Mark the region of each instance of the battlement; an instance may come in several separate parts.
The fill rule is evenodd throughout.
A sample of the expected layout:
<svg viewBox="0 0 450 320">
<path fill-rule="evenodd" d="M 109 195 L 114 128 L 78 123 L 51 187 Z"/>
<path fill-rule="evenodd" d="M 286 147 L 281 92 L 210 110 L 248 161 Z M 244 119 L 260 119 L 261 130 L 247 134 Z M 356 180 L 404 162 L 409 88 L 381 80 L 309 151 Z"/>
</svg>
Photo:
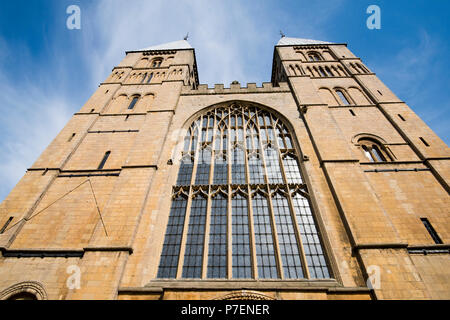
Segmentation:
<svg viewBox="0 0 450 320">
<path fill-rule="evenodd" d="M 278 86 L 274 86 L 269 82 L 263 82 L 262 86 L 258 87 L 255 83 L 248 83 L 246 87 L 241 87 L 240 83 L 232 83 L 229 88 L 225 88 L 223 84 L 215 84 L 213 88 L 209 88 L 207 84 L 200 84 L 197 89 L 193 89 L 189 86 L 183 86 L 182 90 L 181 95 L 190 95 L 213 94 L 227 94 L 250 93 L 264 93 L 285 92 L 289 92 L 290 90 L 287 82 L 280 82 Z"/>
</svg>

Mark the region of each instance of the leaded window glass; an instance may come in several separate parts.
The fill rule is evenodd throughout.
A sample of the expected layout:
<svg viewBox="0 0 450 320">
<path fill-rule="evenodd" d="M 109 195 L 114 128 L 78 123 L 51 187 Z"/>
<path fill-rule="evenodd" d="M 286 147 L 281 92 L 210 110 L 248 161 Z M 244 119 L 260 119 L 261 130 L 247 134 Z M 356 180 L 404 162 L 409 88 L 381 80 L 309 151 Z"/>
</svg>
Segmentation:
<svg viewBox="0 0 450 320">
<path fill-rule="evenodd" d="M 294 227 L 287 198 L 282 193 L 276 193 L 272 198 L 273 209 L 277 228 L 278 239 L 282 261 L 284 274 L 284 277 L 294 279 L 299 278 L 303 278 L 303 274 L 299 249 L 297 244 L 297 240 L 295 234 Z"/>
<path fill-rule="evenodd" d="M 208 278 L 227 278 L 227 204 L 228 200 L 226 195 L 220 193 L 212 199 L 210 227 L 208 261 Z"/>
<path fill-rule="evenodd" d="M 296 183 L 301 184 L 302 182 L 299 165 L 298 165 L 297 161 L 293 155 L 288 153 L 288 154 L 284 155 L 283 157 L 283 161 L 286 178 L 288 183 Z"/>
<path fill-rule="evenodd" d="M 233 149 L 232 154 L 232 183 L 235 184 L 244 184 L 246 183 L 245 174 L 245 166 L 244 151 L 238 146 Z"/>
<path fill-rule="evenodd" d="M 184 258 L 183 274 L 183 278 L 200 278 L 202 274 L 202 268 L 203 252 L 205 228 L 206 212 L 206 200 L 201 194 L 192 200 L 192 203 L 189 221 L 189 226 L 187 234 L 186 246 Z"/>
<path fill-rule="evenodd" d="M 173 199 L 168 223 L 166 231 L 165 239 L 158 272 L 158 278 L 176 278 L 177 270 L 180 248 L 184 224 L 187 199 L 181 195 L 176 195 Z"/>
<path fill-rule="evenodd" d="M 275 114 L 251 103 L 233 102 L 210 109 L 194 120 L 181 143 L 180 159 L 171 207 L 157 277 L 163 279 L 323 279 L 332 277 L 314 216 L 310 206 L 309 195 L 300 168 L 299 153 L 294 146 L 293 134 Z"/>
<path fill-rule="evenodd" d="M 232 262 L 233 278 L 252 278 L 252 265 L 250 247 L 250 234 L 249 229 L 248 208 L 247 199 L 239 193 L 232 199 Z"/>
<path fill-rule="evenodd" d="M 326 278 L 330 277 L 325 257 L 321 243 L 318 230 L 317 230 L 313 215 L 311 211 L 308 199 L 299 193 L 295 193 L 292 197 L 298 225 L 307 262 L 311 278 Z"/>
<path fill-rule="evenodd" d="M 258 274 L 259 278 L 268 278 L 273 279 L 278 278 L 277 267 L 273 237 L 273 232 L 271 224 L 271 220 L 269 210 L 268 199 L 260 193 L 258 193 L 252 198 L 253 215 L 255 239 L 256 256 L 257 258 Z"/>
<path fill-rule="evenodd" d="M 215 157 L 214 170 L 214 175 L 213 184 L 220 185 L 222 185 L 227 184 L 228 174 L 228 164 L 226 155 L 220 154 L 219 154 Z"/>
<path fill-rule="evenodd" d="M 191 184 L 191 180 L 193 167 L 193 160 L 190 154 L 191 153 L 184 155 L 181 161 L 180 168 L 177 180 L 177 185 L 189 185 Z"/>
<path fill-rule="evenodd" d="M 211 160 L 211 151 L 207 148 L 203 148 L 205 149 L 200 150 L 199 155 L 197 166 L 196 181 L 194 182 L 198 185 L 205 185 L 209 184 L 209 176 Z"/>
</svg>

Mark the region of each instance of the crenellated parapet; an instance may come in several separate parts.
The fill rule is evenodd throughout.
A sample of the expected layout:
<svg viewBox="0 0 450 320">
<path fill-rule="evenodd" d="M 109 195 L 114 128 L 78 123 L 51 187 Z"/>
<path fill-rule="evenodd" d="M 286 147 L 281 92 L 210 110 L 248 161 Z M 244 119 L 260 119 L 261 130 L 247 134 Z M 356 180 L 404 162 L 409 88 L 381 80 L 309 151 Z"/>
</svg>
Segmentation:
<svg viewBox="0 0 450 320">
<path fill-rule="evenodd" d="M 183 86 L 182 90 L 181 95 L 200 95 L 205 94 L 209 95 L 216 94 L 229 94 L 252 93 L 266 93 L 285 92 L 289 92 L 289 87 L 287 82 L 280 82 L 278 86 L 273 86 L 273 84 L 269 82 L 263 82 L 261 86 L 259 86 L 255 83 L 248 83 L 244 88 L 238 83 L 232 83 L 229 88 L 225 88 L 224 84 L 215 84 L 213 88 L 209 88 L 207 84 L 200 84 L 195 90 L 190 86 Z"/>
</svg>

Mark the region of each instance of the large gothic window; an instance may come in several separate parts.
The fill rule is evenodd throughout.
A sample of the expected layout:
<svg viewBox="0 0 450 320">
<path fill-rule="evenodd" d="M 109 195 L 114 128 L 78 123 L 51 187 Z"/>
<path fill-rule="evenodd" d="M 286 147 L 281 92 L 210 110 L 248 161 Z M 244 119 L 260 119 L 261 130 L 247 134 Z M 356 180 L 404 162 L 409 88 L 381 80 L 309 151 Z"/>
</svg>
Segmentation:
<svg viewBox="0 0 450 320">
<path fill-rule="evenodd" d="M 307 188 L 303 181 L 298 160 L 298 153 L 293 143 L 293 137 L 283 122 L 273 114 L 252 104 L 233 102 L 226 106 L 219 106 L 201 115 L 192 123 L 185 138 L 177 181 L 173 189 L 172 203 L 157 278 L 164 279 L 322 279 L 331 277 L 320 235 L 311 207 Z"/>
</svg>

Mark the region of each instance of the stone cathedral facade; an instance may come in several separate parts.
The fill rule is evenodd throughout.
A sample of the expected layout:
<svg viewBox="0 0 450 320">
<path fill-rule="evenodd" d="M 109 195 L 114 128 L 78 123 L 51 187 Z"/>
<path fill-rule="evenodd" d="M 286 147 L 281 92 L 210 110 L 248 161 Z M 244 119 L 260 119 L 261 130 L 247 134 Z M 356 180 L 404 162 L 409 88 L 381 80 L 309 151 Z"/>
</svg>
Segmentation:
<svg viewBox="0 0 450 320">
<path fill-rule="evenodd" d="M 0 299 L 450 299 L 450 200 L 449 196 L 450 150 L 442 140 L 357 57 L 343 44 L 304 39 L 283 37 L 274 48 L 271 82 L 259 86 L 254 83 L 206 86 L 199 83 L 194 49 L 184 40 L 128 52 L 123 60 L 67 124 L 0 205 Z"/>
</svg>

